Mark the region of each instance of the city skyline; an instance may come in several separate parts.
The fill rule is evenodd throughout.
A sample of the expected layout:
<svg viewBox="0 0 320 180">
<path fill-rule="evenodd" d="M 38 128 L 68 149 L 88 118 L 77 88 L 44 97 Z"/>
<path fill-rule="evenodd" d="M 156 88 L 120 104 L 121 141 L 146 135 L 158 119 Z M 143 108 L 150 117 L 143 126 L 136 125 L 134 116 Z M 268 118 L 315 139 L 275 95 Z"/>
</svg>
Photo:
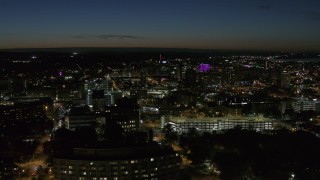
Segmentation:
<svg viewBox="0 0 320 180">
<path fill-rule="evenodd" d="M 294 1 L 284 0 L 280 2 L 272 0 L 265 0 L 253 1 L 249 0 L 241 1 L 232 0 L 224 1 L 219 0 L 213 1 L 204 0 L 200 3 L 192 0 L 184 1 L 179 0 L 171 1 L 148 1 L 144 0 L 136 1 L 84 1 L 54 1 L 46 2 L 35 0 L 30 1 L 6 0 L 1 2 L 0 13 L 0 49 L 29 48 L 53 48 L 76 47 L 121 47 L 169 48 L 215 49 L 232 50 L 294 51 L 320 52 L 320 37 L 318 33 L 320 29 L 320 13 L 318 9 L 320 2 L 315 0 L 304 1 L 300 0 Z"/>
</svg>

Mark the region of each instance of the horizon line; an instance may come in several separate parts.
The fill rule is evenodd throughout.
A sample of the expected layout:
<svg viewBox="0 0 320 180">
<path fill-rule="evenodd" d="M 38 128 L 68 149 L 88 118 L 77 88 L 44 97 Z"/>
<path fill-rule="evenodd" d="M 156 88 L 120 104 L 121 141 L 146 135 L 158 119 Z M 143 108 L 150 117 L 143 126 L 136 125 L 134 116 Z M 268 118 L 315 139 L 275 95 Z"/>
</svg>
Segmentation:
<svg viewBox="0 0 320 180">
<path fill-rule="evenodd" d="M 314 50 L 281 50 L 261 49 L 220 49 L 200 48 L 186 48 L 166 47 L 32 47 L 28 48 L 21 47 L 17 48 L 0 48 L 0 51 L 5 51 L 24 50 L 45 50 L 64 49 L 157 49 L 162 50 L 160 49 L 177 50 L 189 50 L 208 51 L 220 51 L 239 52 L 254 52 L 273 53 L 320 53 L 320 51 Z"/>
</svg>

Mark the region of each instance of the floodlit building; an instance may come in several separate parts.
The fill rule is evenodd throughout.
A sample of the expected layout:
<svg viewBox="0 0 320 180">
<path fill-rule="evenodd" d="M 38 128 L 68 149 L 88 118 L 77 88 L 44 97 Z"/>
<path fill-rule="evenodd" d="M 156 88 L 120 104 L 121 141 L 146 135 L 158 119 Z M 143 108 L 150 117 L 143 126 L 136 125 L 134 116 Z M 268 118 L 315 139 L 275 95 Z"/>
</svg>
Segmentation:
<svg viewBox="0 0 320 180">
<path fill-rule="evenodd" d="M 169 121 L 179 133 L 189 132 L 189 129 L 194 128 L 198 130 L 200 132 L 208 132 L 224 130 L 232 129 L 236 127 L 240 127 L 244 129 L 249 129 L 258 131 L 267 130 L 273 130 L 273 123 L 271 120 L 259 119 L 261 120 L 251 119 L 234 119 L 218 118 L 196 119 L 184 119 L 180 118 L 178 119 L 176 118 L 172 119 L 172 117 Z"/>
<path fill-rule="evenodd" d="M 317 99 L 300 98 L 296 98 L 294 102 L 292 103 L 292 107 L 295 112 L 307 111 L 311 110 L 312 111 L 320 112 L 320 101 Z"/>
</svg>

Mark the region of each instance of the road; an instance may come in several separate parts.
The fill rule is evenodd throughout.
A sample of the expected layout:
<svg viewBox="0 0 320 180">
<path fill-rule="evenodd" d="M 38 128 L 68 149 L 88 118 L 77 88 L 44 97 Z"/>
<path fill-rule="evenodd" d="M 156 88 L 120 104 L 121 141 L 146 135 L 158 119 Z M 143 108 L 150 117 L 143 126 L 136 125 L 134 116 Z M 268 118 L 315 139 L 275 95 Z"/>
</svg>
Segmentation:
<svg viewBox="0 0 320 180">
<path fill-rule="evenodd" d="M 48 141 L 50 140 L 50 139 L 49 135 L 44 135 L 39 141 L 39 145 L 37 146 L 33 155 L 33 157 L 30 161 L 22 163 L 17 163 L 17 166 L 18 164 L 20 170 L 18 178 L 19 180 L 23 180 L 42 179 L 53 179 L 52 169 L 48 169 L 48 172 L 44 172 L 46 171 L 44 170 L 48 168 L 48 163 L 47 165 L 46 161 L 48 157 L 43 152 L 43 144 Z M 40 176 L 42 177 L 44 178 L 40 178 Z"/>
</svg>

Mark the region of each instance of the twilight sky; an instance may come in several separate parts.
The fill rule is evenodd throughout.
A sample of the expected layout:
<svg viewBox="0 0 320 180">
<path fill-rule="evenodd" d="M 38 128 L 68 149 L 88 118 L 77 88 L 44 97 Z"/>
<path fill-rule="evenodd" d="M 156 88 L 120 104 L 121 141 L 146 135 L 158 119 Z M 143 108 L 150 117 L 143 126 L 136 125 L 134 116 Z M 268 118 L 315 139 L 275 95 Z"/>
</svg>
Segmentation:
<svg viewBox="0 0 320 180">
<path fill-rule="evenodd" d="M 0 0 L 0 49 L 15 48 L 77 47 L 150 47 L 183 48 L 224 49 L 247 50 L 305 51 L 320 51 L 320 0 Z"/>
</svg>

